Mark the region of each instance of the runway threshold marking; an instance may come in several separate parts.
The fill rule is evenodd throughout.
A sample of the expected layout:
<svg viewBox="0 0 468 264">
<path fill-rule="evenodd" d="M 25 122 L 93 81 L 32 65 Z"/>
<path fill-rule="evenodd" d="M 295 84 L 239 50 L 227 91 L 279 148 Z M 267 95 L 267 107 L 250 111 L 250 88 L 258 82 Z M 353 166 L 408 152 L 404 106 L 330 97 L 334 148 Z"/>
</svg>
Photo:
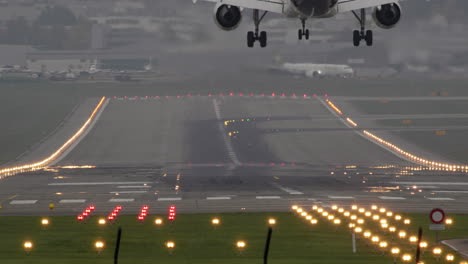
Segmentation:
<svg viewBox="0 0 468 264">
<path fill-rule="evenodd" d="M 282 186 L 277 183 L 271 183 L 271 185 L 279 189 L 288 193 L 288 194 L 295 195 L 302 195 L 305 193 L 286 187 Z"/>
<path fill-rule="evenodd" d="M 333 199 L 353 199 L 356 197 L 350 196 L 328 196 L 328 198 Z"/>
<path fill-rule="evenodd" d="M 183 199 L 180 197 L 173 197 L 171 198 L 158 198 L 158 201 L 179 201 Z"/>
<path fill-rule="evenodd" d="M 83 203 L 87 200 L 85 199 L 63 199 L 59 201 L 59 203 L 64 204 L 79 203 Z"/>
<path fill-rule="evenodd" d="M 218 197 L 206 197 L 206 200 L 229 200 L 232 198 L 228 196 L 220 196 Z"/>
<path fill-rule="evenodd" d="M 36 204 L 38 200 L 13 200 L 9 203 L 12 205 L 25 205 Z"/>
<path fill-rule="evenodd" d="M 113 198 L 108 201 L 110 202 L 133 202 L 136 200 L 133 198 Z"/>
<path fill-rule="evenodd" d="M 77 186 L 96 185 L 116 185 L 135 184 L 148 184 L 151 182 L 77 182 L 73 183 L 69 182 L 71 183 L 50 183 L 47 185 L 52 186 Z"/>
<path fill-rule="evenodd" d="M 435 201 L 452 201 L 456 199 L 444 197 L 428 197 L 427 199 Z"/>
<path fill-rule="evenodd" d="M 281 199 L 281 197 L 279 196 L 256 196 L 256 199 L 262 200 L 263 199 Z"/>
<path fill-rule="evenodd" d="M 380 196 L 377 198 L 384 200 L 406 200 L 406 198 L 402 197 L 386 196 Z"/>
</svg>

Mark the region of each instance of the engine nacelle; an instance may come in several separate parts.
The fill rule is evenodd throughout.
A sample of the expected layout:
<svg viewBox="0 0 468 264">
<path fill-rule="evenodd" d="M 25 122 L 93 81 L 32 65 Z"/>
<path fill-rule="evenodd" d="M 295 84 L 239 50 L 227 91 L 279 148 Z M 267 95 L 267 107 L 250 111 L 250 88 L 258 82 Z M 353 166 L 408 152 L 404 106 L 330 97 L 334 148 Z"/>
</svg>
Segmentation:
<svg viewBox="0 0 468 264">
<path fill-rule="evenodd" d="M 217 4 L 214 11 L 214 19 L 217 26 L 223 30 L 228 31 L 236 29 L 239 25 L 242 19 L 242 14 L 240 8 L 236 6 L 234 6 L 223 4 Z"/>
<path fill-rule="evenodd" d="M 393 3 L 391 4 L 386 4 L 376 8 L 375 9 L 373 13 L 373 18 L 375 22 L 380 28 L 389 29 L 394 27 L 400 21 L 401 17 L 401 8 L 399 4 L 397 3 Z"/>
</svg>

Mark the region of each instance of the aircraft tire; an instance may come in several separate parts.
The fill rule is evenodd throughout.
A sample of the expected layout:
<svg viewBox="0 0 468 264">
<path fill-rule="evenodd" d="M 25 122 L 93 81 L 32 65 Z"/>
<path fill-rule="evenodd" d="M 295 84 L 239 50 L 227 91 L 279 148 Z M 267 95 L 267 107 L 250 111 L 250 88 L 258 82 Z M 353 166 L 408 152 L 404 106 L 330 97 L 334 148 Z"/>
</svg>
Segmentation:
<svg viewBox="0 0 468 264">
<path fill-rule="evenodd" d="M 354 30 L 353 33 L 353 43 L 355 47 L 358 47 L 360 43 L 361 40 L 361 36 L 359 31 L 358 30 Z"/>
<path fill-rule="evenodd" d="M 247 46 L 250 48 L 252 48 L 254 45 L 255 40 L 254 33 L 255 32 L 249 31 L 247 34 Z"/>
<path fill-rule="evenodd" d="M 260 42 L 260 46 L 263 48 L 267 46 L 267 33 L 264 31 L 263 30 L 260 34 L 259 40 Z"/>
<path fill-rule="evenodd" d="M 366 32 L 365 39 L 367 46 L 372 46 L 373 44 L 373 31 L 371 30 L 367 30 Z"/>
</svg>

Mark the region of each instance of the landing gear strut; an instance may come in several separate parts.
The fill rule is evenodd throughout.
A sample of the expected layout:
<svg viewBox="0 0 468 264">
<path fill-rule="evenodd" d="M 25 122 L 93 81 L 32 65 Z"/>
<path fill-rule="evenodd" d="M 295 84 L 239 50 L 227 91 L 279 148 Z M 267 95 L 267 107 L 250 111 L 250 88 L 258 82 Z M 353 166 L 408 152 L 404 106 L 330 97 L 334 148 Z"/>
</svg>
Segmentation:
<svg viewBox="0 0 468 264">
<path fill-rule="evenodd" d="M 361 40 L 365 40 L 367 46 L 372 46 L 373 44 L 373 34 L 372 30 L 365 30 L 366 22 L 366 12 L 365 8 L 360 10 L 360 15 L 359 15 L 354 11 L 352 11 L 352 12 L 360 24 L 360 30 L 354 30 L 353 33 L 353 43 L 356 47 L 360 45 Z"/>
<path fill-rule="evenodd" d="M 264 31 L 259 32 L 259 27 L 261 22 L 268 12 L 268 11 L 263 12 L 263 13 L 260 17 L 260 13 L 258 9 L 254 9 L 253 12 L 253 18 L 255 26 L 255 31 L 249 31 L 247 35 L 247 46 L 251 49 L 254 45 L 255 40 L 260 42 L 260 47 L 264 48 L 265 47 L 267 46 L 267 33 Z"/>
<path fill-rule="evenodd" d="M 307 41 L 309 38 L 309 29 L 306 29 L 305 26 L 306 19 L 301 19 L 302 27 L 302 29 L 299 29 L 298 32 L 298 39 L 301 40 L 302 40 L 304 36 Z"/>
</svg>

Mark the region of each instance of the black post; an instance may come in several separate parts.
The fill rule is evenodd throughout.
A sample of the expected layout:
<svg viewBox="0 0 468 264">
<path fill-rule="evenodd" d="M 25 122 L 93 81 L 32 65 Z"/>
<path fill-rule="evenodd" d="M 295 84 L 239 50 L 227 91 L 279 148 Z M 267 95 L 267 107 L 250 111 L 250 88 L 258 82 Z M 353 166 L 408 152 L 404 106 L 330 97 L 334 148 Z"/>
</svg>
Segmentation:
<svg viewBox="0 0 468 264">
<path fill-rule="evenodd" d="M 122 232 L 122 228 L 120 226 L 117 233 L 116 248 L 115 246 L 114 259 L 114 264 L 118 264 L 118 259 L 120 247 L 121 236 Z"/>
<path fill-rule="evenodd" d="M 271 238 L 272 234 L 272 229 L 273 231 L 272 227 L 269 227 L 268 230 L 267 238 L 265 247 L 264 256 L 264 264 L 267 264 L 268 262 L 268 256 L 270 245 Z"/>
<path fill-rule="evenodd" d="M 422 237 L 422 229 L 423 228 L 419 227 L 418 237 L 417 248 L 415 261 L 417 261 L 414 263 L 418 264 L 420 261 L 420 256 L 421 252 L 420 245 Z"/>
</svg>

